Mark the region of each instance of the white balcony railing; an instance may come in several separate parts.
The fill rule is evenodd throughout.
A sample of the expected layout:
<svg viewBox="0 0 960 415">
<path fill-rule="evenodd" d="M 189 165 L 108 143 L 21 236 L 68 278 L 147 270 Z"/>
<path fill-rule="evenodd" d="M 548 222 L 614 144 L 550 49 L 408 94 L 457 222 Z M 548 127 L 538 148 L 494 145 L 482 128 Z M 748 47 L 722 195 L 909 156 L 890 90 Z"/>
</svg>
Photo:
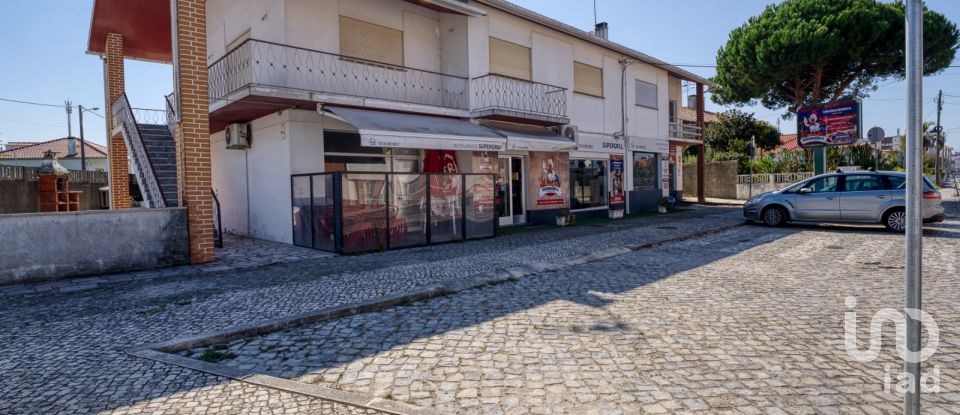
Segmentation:
<svg viewBox="0 0 960 415">
<path fill-rule="evenodd" d="M 323 52 L 268 42 L 250 39 L 226 54 L 208 68 L 209 82 L 209 99 L 213 102 L 245 87 L 257 85 L 386 100 L 459 109 L 469 109 L 468 82 L 466 78 L 374 62 Z"/>
<path fill-rule="evenodd" d="M 669 134 L 670 138 L 675 138 L 697 140 L 701 140 L 701 127 L 689 122 L 685 122 L 678 118 L 672 118 L 669 123 Z"/>
<path fill-rule="evenodd" d="M 567 108 L 566 95 L 566 88 L 494 74 L 488 74 L 471 80 L 471 88 L 474 100 L 474 113 L 499 113 L 519 115 L 529 115 L 553 118 L 565 118 Z"/>
</svg>

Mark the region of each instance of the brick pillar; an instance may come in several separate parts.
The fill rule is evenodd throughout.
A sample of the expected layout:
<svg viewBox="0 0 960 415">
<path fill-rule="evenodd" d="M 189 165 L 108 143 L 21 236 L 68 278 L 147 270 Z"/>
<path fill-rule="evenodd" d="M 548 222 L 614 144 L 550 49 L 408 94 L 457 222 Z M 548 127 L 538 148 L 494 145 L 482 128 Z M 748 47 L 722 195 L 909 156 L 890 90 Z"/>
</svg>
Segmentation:
<svg viewBox="0 0 960 415">
<path fill-rule="evenodd" d="M 696 83 L 696 122 L 700 130 L 699 137 L 701 143 L 698 147 L 697 156 L 697 195 L 698 203 L 705 203 L 704 179 L 705 163 L 705 145 L 702 144 L 704 137 L 704 88 L 702 83 Z"/>
<path fill-rule="evenodd" d="M 124 92 L 125 86 L 124 70 L 123 39 L 122 34 L 110 33 L 106 37 L 106 43 L 105 47 L 106 55 L 104 63 L 105 67 L 106 103 L 106 117 L 108 140 L 109 162 L 110 206 L 113 209 L 124 209 L 132 206 L 129 190 L 129 170 L 127 150 L 122 134 L 112 135 L 113 127 L 113 102 Z"/>
<path fill-rule="evenodd" d="M 180 122 L 176 130 L 180 206 L 188 207 L 189 229 L 189 238 L 191 262 L 195 264 L 209 262 L 215 260 L 213 232 L 212 183 L 209 138 L 209 127 L 205 0 L 174 0 L 177 21 L 175 38 L 179 43 L 172 46 L 176 49 L 174 71 L 179 86 L 180 108 Z"/>
</svg>

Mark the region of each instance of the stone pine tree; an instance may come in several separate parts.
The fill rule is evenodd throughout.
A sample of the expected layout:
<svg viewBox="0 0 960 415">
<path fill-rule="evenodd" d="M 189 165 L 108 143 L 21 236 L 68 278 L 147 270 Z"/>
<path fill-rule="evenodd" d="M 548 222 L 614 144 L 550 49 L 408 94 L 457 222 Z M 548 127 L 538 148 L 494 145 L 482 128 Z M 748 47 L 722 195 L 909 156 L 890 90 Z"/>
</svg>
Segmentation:
<svg viewBox="0 0 960 415">
<path fill-rule="evenodd" d="M 888 79 L 902 79 L 905 74 L 905 18 L 903 2 L 884 3 L 874 0 L 787 0 L 778 4 L 767 6 L 763 12 L 732 31 L 726 44 L 717 53 L 716 87 L 712 89 L 712 99 L 719 104 L 750 105 L 759 103 L 772 110 L 786 109 L 788 115 L 801 107 L 850 98 L 863 98 L 877 88 L 878 83 Z M 943 71 L 953 61 L 960 38 L 957 26 L 938 13 L 925 9 L 924 20 L 924 73 L 928 75 Z"/>
</svg>

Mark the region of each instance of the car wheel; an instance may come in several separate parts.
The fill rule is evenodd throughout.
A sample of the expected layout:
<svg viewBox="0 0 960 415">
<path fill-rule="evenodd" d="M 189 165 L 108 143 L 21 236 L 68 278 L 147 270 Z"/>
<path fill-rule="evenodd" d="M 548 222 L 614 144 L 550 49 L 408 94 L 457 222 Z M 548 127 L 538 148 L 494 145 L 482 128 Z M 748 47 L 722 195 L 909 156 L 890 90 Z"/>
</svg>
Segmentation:
<svg viewBox="0 0 960 415">
<path fill-rule="evenodd" d="M 774 206 L 768 208 L 763 211 L 762 216 L 763 223 L 769 226 L 779 226 L 785 223 L 787 219 L 787 214 L 786 210 L 781 207 Z"/>
<path fill-rule="evenodd" d="M 883 224 L 887 229 L 898 232 L 903 232 L 906 227 L 906 215 L 905 210 L 901 209 L 896 209 L 890 211 L 885 214 L 883 220 Z"/>
</svg>

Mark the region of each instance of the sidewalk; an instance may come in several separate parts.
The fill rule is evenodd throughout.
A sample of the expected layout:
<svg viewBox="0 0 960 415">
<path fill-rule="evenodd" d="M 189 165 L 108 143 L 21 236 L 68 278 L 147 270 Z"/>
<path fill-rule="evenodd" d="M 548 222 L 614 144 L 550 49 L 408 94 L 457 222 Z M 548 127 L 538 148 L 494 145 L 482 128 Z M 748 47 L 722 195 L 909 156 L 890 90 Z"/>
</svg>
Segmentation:
<svg viewBox="0 0 960 415">
<path fill-rule="evenodd" d="M 124 351 L 145 344 L 153 344 L 210 332 L 227 331 L 246 324 L 256 324 L 321 310 L 364 303 L 441 284 L 472 283 L 471 278 L 523 266 L 544 266 L 563 263 L 567 258 L 632 245 L 652 244 L 744 223 L 738 209 L 726 207 L 695 207 L 683 212 L 611 222 L 604 225 L 549 229 L 483 240 L 357 256 L 330 256 L 277 263 L 270 266 L 212 272 L 201 271 L 164 277 L 162 270 L 151 280 L 118 281 L 75 292 L 50 291 L 4 297 L 0 304 L 0 367 L 7 375 L 0 378 L 4 399 L 0 401 L 0 413 L 144 413 L 175 412 L 195 404 L 211 411 L 342 413 L 376 413 L 282 391 L 127 355 Z M 238 393 L 243 399 L 225 399 Z"/>
<path fill-rule="evenodd" d="M 745 202 L 744 200 L 731 199 L 712 198 L 705 198 L 705 204 L 708 205 L 738 206 L 742 206 Z M 694 196 L 684 196 L 682 200 L 684 203 L 697 204 L 699 200 Z"/>
</svg>

